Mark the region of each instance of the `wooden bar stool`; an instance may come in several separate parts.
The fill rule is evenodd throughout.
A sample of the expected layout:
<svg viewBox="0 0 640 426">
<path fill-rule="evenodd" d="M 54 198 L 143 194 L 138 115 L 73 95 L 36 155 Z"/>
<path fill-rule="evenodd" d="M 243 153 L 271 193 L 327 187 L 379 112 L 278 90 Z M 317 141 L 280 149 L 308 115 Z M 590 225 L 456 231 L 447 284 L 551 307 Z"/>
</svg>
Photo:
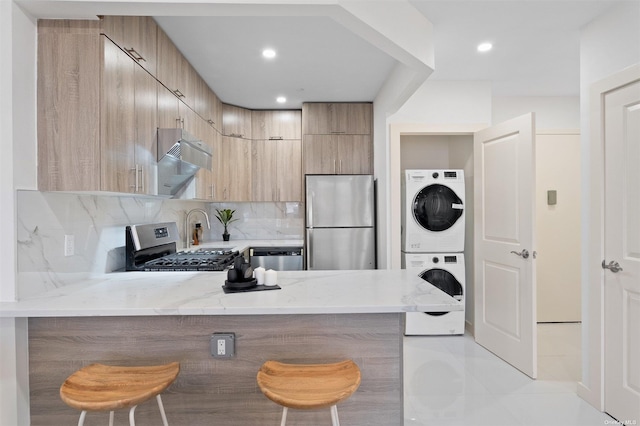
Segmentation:
<svg viewBox="0 0 640 426">
<path fill-rule="evenodd" d="M 79 419 L 78 426 L 83 425 L 87 411 L 110 411 L 109 425 L 113 426 L 114 416 L 114 409 L 130 408 L 129 415 L 130 426 L 135 426 L 134 413 L 137 405 L 155 396 L 158 404 L 164 426 L 168 425 L 160 394 L 174 382 L 180 370 L 179 362 L 173 362 L 165 365 L 151 366 L 135 366 L 129 367 L 94 364 L 84 367 L 70 375 L 61 386 L 60 391 L 61 398 L 67 405 L 82 411 Z"/>
<path fill-rule="evenodd" d="M 269 360 L 263 364 L 257 375 L 257 381 L 260 388 L 266 397 L 283 407 L 281 426 L 285 426 L 288 408 L 303 409 L 312 409 L 330 407 L 333 426 L 339 426 L 337 404 L 351 396 L 359 387 L 361 380 L 361 374 L 357 365 L 351 359 L 331 364 L 290 364 Z"/>
</svg>

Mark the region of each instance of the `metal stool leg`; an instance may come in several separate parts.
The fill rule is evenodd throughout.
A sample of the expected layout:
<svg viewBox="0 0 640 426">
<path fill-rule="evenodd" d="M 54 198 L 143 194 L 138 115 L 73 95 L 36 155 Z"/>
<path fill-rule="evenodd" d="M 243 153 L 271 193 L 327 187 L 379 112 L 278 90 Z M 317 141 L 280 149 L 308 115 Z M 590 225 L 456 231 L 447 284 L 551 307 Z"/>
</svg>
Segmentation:
<svg viewBox="0 0 640 426">
<path fill-rule="evenodd" d="M 288 409 L 287 407 L 283 407 L 282 418 L 281 422 L 281 426 L 285 426 L 286 425 L 286 421 Z"/>
<path fill-rule="evenodd" d="M 114 411 L 110 411 L 109 420 L 109 426 L 113 426 L 114 424 Z"/>
<path fill-rule="evenodd" d="M 332 426 L 340 426 L 337 409 L 337 405 L 332 405 L 331 408 Z"/>
<path fill-rule="evenodd" d="M 164 409 L 162 401 L 160 394 L 159 393 L 156 397 L 159 408 L 164 426 L 168 426 L 168 423 Z"/>
<path fill-rule="evenodd" d="M 135 426 L 135 420 L 134 416 L 135 414 L 135 410 L 137 407 L 138 406 L 133 406 L 130 410 L 129 414 L 129 418 L 130 426 Z"/>
<path fill-rule="evenodd" d="M 78 426 L 83 426 L 85 417 L 87 412 L 83 410 L 81 413 L 78 424 Z"/>
</svg>

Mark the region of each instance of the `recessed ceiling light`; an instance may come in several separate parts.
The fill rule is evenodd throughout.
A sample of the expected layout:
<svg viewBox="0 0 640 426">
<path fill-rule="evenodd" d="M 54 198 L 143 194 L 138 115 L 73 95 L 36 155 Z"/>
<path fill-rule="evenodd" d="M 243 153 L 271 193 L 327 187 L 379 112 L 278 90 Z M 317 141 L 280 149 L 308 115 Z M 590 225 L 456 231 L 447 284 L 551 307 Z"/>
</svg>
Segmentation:
<svg viewBox="0 0 640 426">
<path fill-rule="evenodd" d="M 262 53 L 262 55 L 266 58 L 273 58 L 277 55 L 276 54 L 275 50 L 271 49 L 264 49 Z"/>
<path fill-rule="evenodd" d="M 285 103 L 286 101 L 286 97 L 282 96 L 278 96 L 280 97 L 277 97 L 276 101 L 279 103 Z"/>
<path fill-rule="evenodd" d="M 485 43 L 482 43 L 477 46 L 477 50 L 480 52 L 486 52 L 491 50 L 493 46 L 492 45 L 492 44 L 488 42 L 483 42 Z"/>
</svg>

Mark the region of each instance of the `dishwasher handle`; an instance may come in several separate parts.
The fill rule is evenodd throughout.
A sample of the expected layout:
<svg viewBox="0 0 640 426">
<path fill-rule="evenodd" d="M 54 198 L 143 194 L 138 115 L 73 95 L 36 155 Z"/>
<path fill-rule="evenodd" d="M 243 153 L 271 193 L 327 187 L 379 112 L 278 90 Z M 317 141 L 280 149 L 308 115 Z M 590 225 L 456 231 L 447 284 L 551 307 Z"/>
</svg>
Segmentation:
<svg viewBox="0 0 640 426">
<path fill-rule="evenodd" d="M 251 249 L 251 255 L 254 256 L 302 256 L 302 247 L 285 247 L 281 248 L 271 247 L 255 247 Z"/>
</svg>

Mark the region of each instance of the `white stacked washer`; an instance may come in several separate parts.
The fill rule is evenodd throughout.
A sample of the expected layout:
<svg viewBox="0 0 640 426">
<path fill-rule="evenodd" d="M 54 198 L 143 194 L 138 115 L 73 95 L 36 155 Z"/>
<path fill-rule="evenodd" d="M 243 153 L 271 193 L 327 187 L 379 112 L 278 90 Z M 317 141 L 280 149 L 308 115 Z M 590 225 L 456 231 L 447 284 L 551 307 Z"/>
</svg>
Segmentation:
<svg viewBox="0 0 640 426">
<path fill-rule="evenodd" d="M 404 175 L 402 193 L 402 268 L 415 269 L 419 276 L 458 300 L 464 302 L 465 282 L 464 242 L 465 238 L 465 186 L 463 170 L 405 170 Z M 464 310 L 441 313 L 407 313 L 406 318 L 405 335 L 427 335 L 464 334 L 465 316 Z"/>
<path fill-rule="evenodd" d="M 465 262 L 463 253 L 403 253 L 403 268 L 415 270 L 418 276 L 451 296 L 459 301 L 464 302 L 465 286 Z M 420 312 L 406 313 L 405 330 L 405 335 L 433 335 L 464 334 L 465 324 L 465 314 L 464 310 L 458 311 L 427 313 Z"/>
</svg>

